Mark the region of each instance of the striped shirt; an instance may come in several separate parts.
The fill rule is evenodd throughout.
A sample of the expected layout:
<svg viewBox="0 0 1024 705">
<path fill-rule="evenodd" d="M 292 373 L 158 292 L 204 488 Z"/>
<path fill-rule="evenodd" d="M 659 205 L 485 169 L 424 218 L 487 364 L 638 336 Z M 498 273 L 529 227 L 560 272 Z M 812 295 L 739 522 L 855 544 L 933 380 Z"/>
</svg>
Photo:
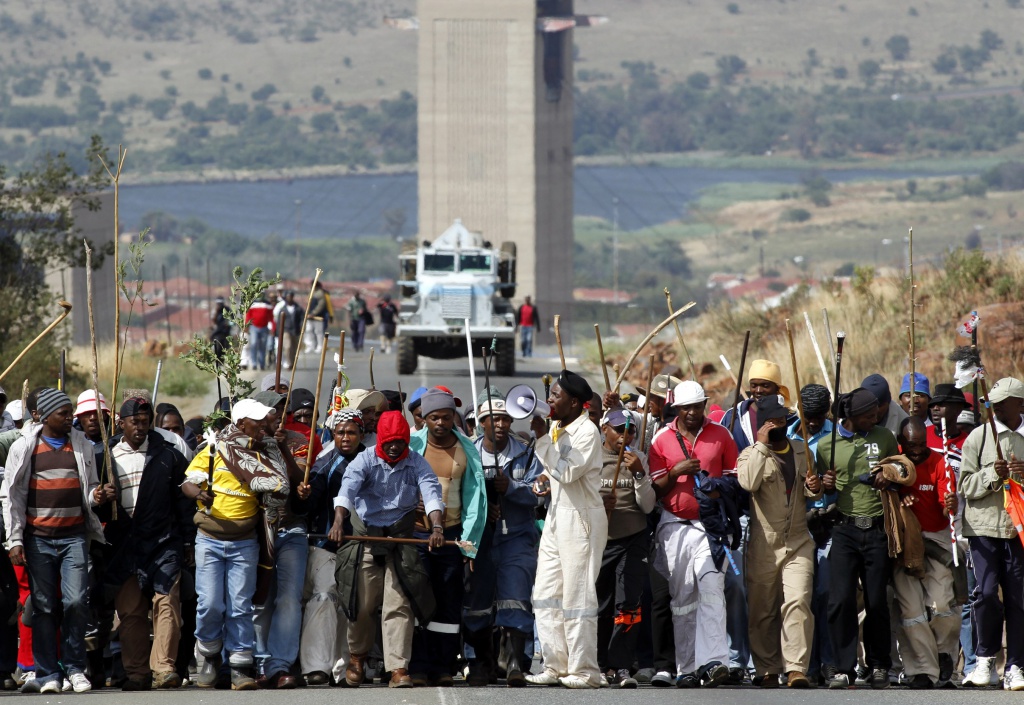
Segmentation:
<svg viewBox="0 0 1024 705">
<path fill-rule="evenodd" d="M 148 448 L 148 439 L 142 443 L 138 451 L 134 450 L 123 438 L 111 451 L 113 462 L 117 472 L 120 489 L 120 501 L 123 508 L 128 512 L 129 516 L 133 516 L 138 496 L 138 492 L 146 462 L 146 456 Z"/>
<path fill-rule="evenodd" d="M 41 434 L 31 459 L 31 474 L 26 506 L 26 533 L 54 538 L 62 538 L 85 533 L 85 518 L 83 510 L 82 485 L 70 438 L 66 438 L 63 446 L 59 449 L 54 449 Z"/>
</svg>

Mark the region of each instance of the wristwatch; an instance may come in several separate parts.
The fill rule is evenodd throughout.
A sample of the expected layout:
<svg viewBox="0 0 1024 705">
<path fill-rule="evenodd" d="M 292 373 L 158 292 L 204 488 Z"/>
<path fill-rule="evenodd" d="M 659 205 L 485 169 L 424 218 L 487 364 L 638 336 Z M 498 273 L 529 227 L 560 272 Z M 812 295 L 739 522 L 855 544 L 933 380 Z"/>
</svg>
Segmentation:
<svg viewBox="0 0 1024 705">
<path fill-rule="evenodd" d="M 444 528 L 442 526 L 438 525 L 433 525 L 432 527 L 432 531 L 439 531 L 443 532 Z"/>
<path fill-rule="evenodd" d="M 645 476 L 646 478 L 646 473 L 642 471 L 638 471 L 640 472 L 633 472 L 633 476 L 634 480 L 638 482 L 641 481 Z"/>
</svg>

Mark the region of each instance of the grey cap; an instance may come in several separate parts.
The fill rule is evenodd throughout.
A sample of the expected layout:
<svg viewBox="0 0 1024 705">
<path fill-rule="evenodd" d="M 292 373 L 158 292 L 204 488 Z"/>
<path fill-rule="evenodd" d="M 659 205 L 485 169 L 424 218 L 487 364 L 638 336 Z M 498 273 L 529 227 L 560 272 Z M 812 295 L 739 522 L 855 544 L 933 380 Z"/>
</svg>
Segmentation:
<svg viewBox="0 0 1024 705">
<path fill-rule="evenodd" d="M 421 414 L 425 417 L 434 411 L 446 409 L 456 410 L 455 397 L 451 394 L 435 388 L 431 388 L 420 398 Z"/>
</svg>

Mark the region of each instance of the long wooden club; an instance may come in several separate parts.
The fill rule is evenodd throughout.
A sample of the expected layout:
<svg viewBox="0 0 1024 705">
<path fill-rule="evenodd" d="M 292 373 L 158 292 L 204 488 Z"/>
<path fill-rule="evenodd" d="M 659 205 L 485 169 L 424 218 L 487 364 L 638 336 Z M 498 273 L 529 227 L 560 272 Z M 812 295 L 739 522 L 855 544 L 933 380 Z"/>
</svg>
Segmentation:
<svg viewBox="0 0 1024 705">
<path fill-rule="evenodd" d="M 286 395 L 285 404 L 285 411 L 286 415 L 290 404 L 290 400 L 294 387 L 295 377 L 303 344 L 304 333 L 307 321 L 309 317 L 309 312 L 317 283 L 324 270 L 317 268 L 306 304 L 306 308 L 301 325 L 298 341 L 295 347 L 294 357 L 289 381 L 289 387 Z"/>
<path fill-rule="evenodd" d="M 28 352 L 68 316 L 72 309 L 72 304 L 64 300 L 60 300 L 58 303 L 62 310 L 58 317 L 30 342 L 15 359 L 0 375 L 0 380 L 3 380 L 11 371 L 24 357 Z"/>
<path fill-rule="evenodd" d="M 594 325 L 595 333 L 601 365 L 606 393 L 611 391 L 611 386 L 608 371 L 599 324 L 595 323 Z"/>
<path fill-rule="evenodd" d="M 310 470 L 312 465 L 315 460 L 313 456 L 314 442 L 316 435 L 324 367 L 329 343 L 329 332 L 325 331 L 321 351 L 314 400 L 313 413 L 306 458 L 303 483 L 308 485 Z"/>
<path fill-rule="evenodd" d="M 101 396 L 99 390 L 98 357 L 94 311 L 92 253 L 89 243 L 85 239 L 86 265 L 86 279 L 90 334 L 91 340 L 93 392 L 95 396 L 97 407 L 96 411 L 98 418 L 103 446 L 104 467 L 99 480 L 101 486 L 105 484 L 112 470 L 112 457 L 108 438 L 107 427 L 102 416 Z M 113 521 L 117 521 L 117 499 L 115 498 L 111 510 L 111 517 Z M 71 311 L 69 303 L 66 311 Z"/>
<path fill-rule="evenodd" d="M 686 357 L 691 370 L 693 380 L 697 381 L 697 371 L 691 357 L 685 342 L 678 320 L 672 320 L 680 346 Z M 670 315 L 674 311 L 671 298 L 670 290 L 666 287 L 663 291 L 665 296 L 669 313 Z"/>
<path fill-rule="evenodd" d="M 790 351 L 792 364 L 796 398 L 801 430 L 805 452 L 805 457 L 807 465 L 805 475 L 808 478 L 815 474 L 813 466 L 809 443 L 809 439 L 800 391 L 801 387 L 800 385 L 798 367 L 790 321 L 786 318 L 786 328 Z"/>
<path fill-rule="evenodd" d="M 623 366 L 619 375 L 616 380 L 616 386 L 620 385 L 623 380 L 623 376 L 630 370 L 633 363 L 642 350 L 666 327 L 683 314 L 690 309 L 696 306 L 696 302 L 691 301 L 673 313 L 667 318 L 656 326 L 632 353 Z"/>
</svg>

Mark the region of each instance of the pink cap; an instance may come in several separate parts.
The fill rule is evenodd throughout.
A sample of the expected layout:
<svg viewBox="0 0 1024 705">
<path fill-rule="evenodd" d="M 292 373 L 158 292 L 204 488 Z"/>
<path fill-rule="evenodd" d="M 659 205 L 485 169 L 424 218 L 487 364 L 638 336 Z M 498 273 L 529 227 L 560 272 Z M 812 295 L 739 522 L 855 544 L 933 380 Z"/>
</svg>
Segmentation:
<svg viewBox="0 0 1024 705">
<path fill-rule="evenodd" d="M 97 403 L 95 391 L 90 389 L 83 392 L 77 397 L 77 404 L 73 415 L 77 416 L 86 413 L 92 412 L 97 410 Z M 99 406 L 103 411 L 110 412 L 110 409 L 103 394 L 99 393 Z"/>
</svg>

